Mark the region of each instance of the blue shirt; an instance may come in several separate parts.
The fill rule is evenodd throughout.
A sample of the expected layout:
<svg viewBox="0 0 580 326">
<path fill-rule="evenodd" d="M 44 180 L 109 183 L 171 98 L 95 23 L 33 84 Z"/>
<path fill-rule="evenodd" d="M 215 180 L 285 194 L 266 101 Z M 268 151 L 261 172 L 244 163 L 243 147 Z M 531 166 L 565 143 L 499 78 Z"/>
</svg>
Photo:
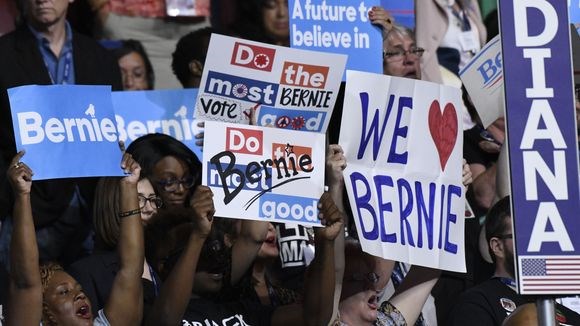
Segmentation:
<svg viewBox="0 0 580 326">
<path fill-rule="evenodd" d="M 36 31 L 30 24 L 29 27 L 34 36 L 37 40 L 37 44 L 50 77 L 52 84 L 75 84 L 75 80 L 73 56 L 72 35 L 72 30 L 68 22 L 66 22 L 65 29 L 65 41 L 61 50 L 59 57 L 54 54 L 50 48 L 49 41 L 43 35 Z"/>
</svg>

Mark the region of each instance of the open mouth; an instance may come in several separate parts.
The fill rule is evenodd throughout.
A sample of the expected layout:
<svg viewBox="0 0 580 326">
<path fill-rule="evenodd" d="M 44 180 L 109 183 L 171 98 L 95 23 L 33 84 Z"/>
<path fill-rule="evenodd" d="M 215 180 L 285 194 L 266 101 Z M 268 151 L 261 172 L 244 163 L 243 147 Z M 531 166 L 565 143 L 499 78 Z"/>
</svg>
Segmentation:
<svg viewBox="0 0 580 326">
<path fill-rule="evenodd" d="M 378 296 L 373 294 L 368 300 L 368 307 L 373 310 L 377 310 L 378 306 Z"/>
<path fill-rule="evenodd" d="M 84 319 L 92 319 L 92 315 L 91 310 L 89 305 L 85 303 L 84 303 L 77 309 L 76 314 L 76 315 Z"/>
</svg>

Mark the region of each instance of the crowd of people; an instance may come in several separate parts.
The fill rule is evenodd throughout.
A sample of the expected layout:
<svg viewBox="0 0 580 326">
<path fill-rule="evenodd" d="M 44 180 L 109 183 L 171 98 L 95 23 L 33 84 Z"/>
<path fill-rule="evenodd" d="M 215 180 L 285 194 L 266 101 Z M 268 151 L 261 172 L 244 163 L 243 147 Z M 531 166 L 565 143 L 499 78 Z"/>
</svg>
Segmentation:
<svg viewBox="0 0 580 326">
<path fill-rule="evenodd" d="M 167 134 L 149 134 L 136 139 L 126 148 L 120 143 L 120 167 L 125 177 L 77 178 L 34 181 L 34 172 L 22 160 L 26 153 L 17 151 L 7 90 L 15 86 L 63 84 L 111 85 L 113 90 L 152 90 L 166 71 L 171 71 L 184 88 L 199 88 L 211 34 L 216 33 L 289 47 L 289 10 L 287 0 L 231 0 L 236 18 L 210 28 L 208 19 L 170 20 L 164 10 L 164 1 L 89 0 L 98 35 L 109 38 L 105 41 L 79 34 L 67 18 L 70 0 L 16 0 L 15 30 L 0 37 L 0 305 L 0 325 L 293 325 L 532 325 L 537 320 L 532 298 L 517 294 L 514 279 L 513 236 L 505 162 L 504 123 L 502 117 L 485 129 L 463 87 L 463 182 L 473 214 L 464 224 L 467 273 L 455 273 L 379 258 L 362 251 L 346 196 L 343 172 L 348 163 L 341 147 L 337 142 L 343 108 L 339 97 L 329 128 L 325 176 L 327 189 L 317 204 L 322 227 L 312 229 L 300 226 L 215 216 L 212 189 L 201 184 L 203 165 L 191 149 Z M 383 74 L 458 86 L 458 72 L 497 31 L 497 11 L 482 18 L 477 0 L 416 0 L 416 29 L 400 26 L 390 13 L 379 6 L 368 10 L 369 21 L 383 31 Z M 302 262 L 289 267 L 281 263 L 279 241 L 288 233 L 301 240 Z M 563 305 L 557 305 L 558 323 L 580 326 L 580 315 Z M 198 134 L 198 145 L 203 146 L 203 134 Z"/>
</svg>

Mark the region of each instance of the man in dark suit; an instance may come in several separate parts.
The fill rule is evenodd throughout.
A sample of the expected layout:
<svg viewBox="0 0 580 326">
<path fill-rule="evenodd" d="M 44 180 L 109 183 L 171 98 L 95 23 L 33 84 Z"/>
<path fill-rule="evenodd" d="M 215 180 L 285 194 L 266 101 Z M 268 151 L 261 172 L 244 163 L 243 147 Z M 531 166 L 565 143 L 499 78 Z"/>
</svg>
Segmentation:
<svg viewBox="0 0 580 326">
<path fill-rule="evenodd" d="M 10 160 L 16 153 L 16 149 L 7 90 L 12 87 L 33 84 L 45 85 L 56 84 L 78 84 L 111 85 L 114 90 L 121 90 L 121 79 L 118 66 L 113 57 L 94 40 L 74 32 L 66 20 L 66 14 L 70 0 L 20 0 L 24 18 L 23 23 L 14 31 L 0 38 L 0 51 L 2 58 L 0 62 L 0 152 L 2 161 L 0 175 L 4 176 Z M 65 264 L 78 256 L 89 230 L 94 179 L 68 179 L 62 180 L 36 181 L 33 185 L 31 199 L 41 256 L 41 260 L 59 260 Z M 0 220 L 11 215 L 9 210 L 13 205 L 9 189 L 4 182 L 0 191 Z M 10 218 L 4 222 L 0 235 L 0 263 L 6 263 L 10 231 Z M 48 156 L 46 164 L 51 164 Z"/>
</svg>

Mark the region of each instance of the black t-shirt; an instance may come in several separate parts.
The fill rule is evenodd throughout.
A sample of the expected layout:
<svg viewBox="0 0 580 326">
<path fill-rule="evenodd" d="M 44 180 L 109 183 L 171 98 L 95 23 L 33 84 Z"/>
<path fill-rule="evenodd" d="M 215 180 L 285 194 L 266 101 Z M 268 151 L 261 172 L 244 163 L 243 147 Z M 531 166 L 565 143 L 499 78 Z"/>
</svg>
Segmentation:
<svg viewBox="0 0 580 326">
<path fill-rule="evenodd" d="M 450 320 L 446 325 L 455 326 L 462 326 L 466 325 L 473 326 L 482 326 L 501 325 L 504 319 L 520 305 L 533 301 L 533 298 L 527 298 L 518 294 L 513 290 L 502 282 L 499 278 L 492 278 L 468 290 L 462 295 L 449 316 Z"/>
<path fill-rule="evenodd" d="M 202 298 L 197 299 L 191 299 L 183 318 L 182 323 L 183 326 L 203 325 L 222 326 L 247 325 L 257 326 L 264 325 L 271 325 L 271 319 L 273 308 L 254 303 L 241 301 L 235 301 L 226 303 L 216 302 Z"/>
<path fill-rule="evenodd" d="M 526 303 L 535 302 L 536 296 L 524 296 L 520 295 L 503 283 L 500 278 L 493 278 L 469 290 L 464 293 L 450 315 L 450 321 L 446 324 L 452 326 L 458 325 L 481 326 L 501 325 L 505 319 L 519 306 Z M 562 305 L 556 303 L 555 308 L 557 321 L 565 325 L 575 325 L 580 326 L 580 315 Z"/>
</svg>

